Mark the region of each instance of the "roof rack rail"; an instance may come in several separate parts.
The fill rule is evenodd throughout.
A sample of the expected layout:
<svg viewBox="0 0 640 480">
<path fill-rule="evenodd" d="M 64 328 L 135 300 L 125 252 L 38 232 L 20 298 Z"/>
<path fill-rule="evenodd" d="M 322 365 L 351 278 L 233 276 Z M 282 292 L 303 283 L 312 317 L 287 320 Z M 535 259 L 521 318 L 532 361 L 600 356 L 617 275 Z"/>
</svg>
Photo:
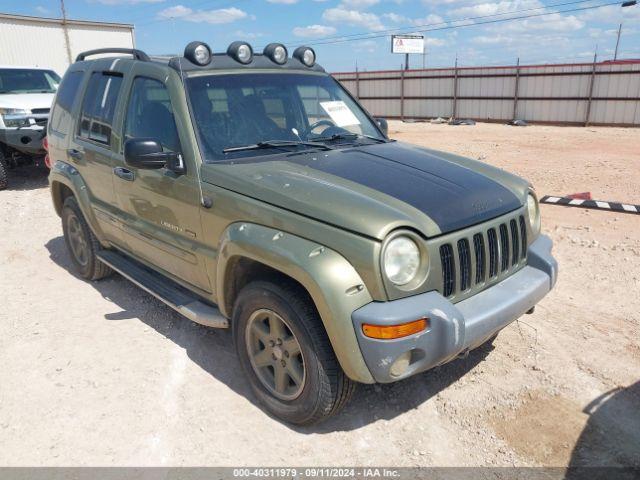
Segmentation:
<svg viewBox="0 0 640 480">
<path fill-rule="evenodd" d="M 88 56 L 98 55 L 99 54 L 116 53 L 131 54 L 136 60 L 145 61 L 150 61 L 149 57 L 146 53 L 142 51 L 137 49 L 121 48 L 101 48 L 103 49 L 98 49 L 86 51 L 79 54 L 76 58 L 76 62 L 83 61 Z"/>
</svg>

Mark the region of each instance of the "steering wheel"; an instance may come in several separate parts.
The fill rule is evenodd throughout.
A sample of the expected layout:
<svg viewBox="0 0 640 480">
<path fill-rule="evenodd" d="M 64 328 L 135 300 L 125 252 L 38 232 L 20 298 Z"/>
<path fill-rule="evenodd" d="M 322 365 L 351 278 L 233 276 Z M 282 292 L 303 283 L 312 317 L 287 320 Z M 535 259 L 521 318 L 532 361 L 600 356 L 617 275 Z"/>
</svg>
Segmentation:
<svg viewBox="0 0 640 480">
<path fill-rule="evenodd" d="M 320 120 L 315 122 L 302 132 L 300 136 L 306 138 L 311 134 L 313 130 L 320 126 L 326 125 L 328 127 L 336 127 L 335 123 L 332 121 L 328 119 L 322 119 Z"/>
</svg>

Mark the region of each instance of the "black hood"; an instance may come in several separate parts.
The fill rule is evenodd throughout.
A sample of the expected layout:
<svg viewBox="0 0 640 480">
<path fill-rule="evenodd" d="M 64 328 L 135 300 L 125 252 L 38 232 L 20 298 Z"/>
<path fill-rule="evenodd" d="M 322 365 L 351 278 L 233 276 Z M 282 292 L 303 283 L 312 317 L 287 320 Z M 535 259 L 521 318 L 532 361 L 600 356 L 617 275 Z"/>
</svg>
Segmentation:
<svg viewBox="0 0 640 480">
<path fill-rule="evenodd" d="M 325 155 L 317 155 L 314 160 L 305 155 L 298 160 L 305 166 L 349 180 L 393 197 L 412 206 L 430 217 L 439 227 L 443 234 L 494 218 L 521 207 L 521 201 L 513 192 L 495 180 L 464 166 L 449 161 L 434 153 L 391 142 L 389 143 L 342 150 Z"/>
<path fill-rule="evenodd" d="M 201 171 L 203 181 L 301 214 L 355 232 L 381 240 L 391 231 L 397 228 L 414 228 L 429 238 L 483 222 L 517 209 L 523 205 L 528 186 L 527 182 L 513 175 L 484 163 L 442 152 L 428 150 L 397 142 L 387 143 L 341 148 L 330 151 L 307 151 L 296 153 L 275 153 L 206 164 Z"/>
</svg>

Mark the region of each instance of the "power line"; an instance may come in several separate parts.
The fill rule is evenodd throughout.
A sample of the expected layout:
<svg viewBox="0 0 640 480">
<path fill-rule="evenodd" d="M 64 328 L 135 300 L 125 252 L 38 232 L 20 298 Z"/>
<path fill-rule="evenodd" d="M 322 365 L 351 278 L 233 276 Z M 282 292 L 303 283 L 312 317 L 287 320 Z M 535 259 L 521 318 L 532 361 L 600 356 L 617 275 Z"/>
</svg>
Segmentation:
<svg viewBox="0 0 640 480">
<path fill-rule="evenodd" d="M 495 19 L 479 22 L 457 25 L 446 25 L 441 27 L 421 29 L 421 27 L 408 29 L 404 29 L 403 33 L 419 32 L 422 33 L 469 27 L 520 20 L 559 14 L 590 10 L 615 5 L 619 5 L 619 2 L 612 2 L 610 3 L 564 10 L 517 16 L 513 17 Z M 358 38 L 351 38 L 341 37 L 335 40 L 329 41 L 324 41 L 310 42 L 307 44 L 311 46 L 322 45 L 328 45 L 355 41 L 387 37 L 389 33 L 379 33 L 375 32 Z M 455 23 L 466 21 L 470 19 L 463 19 L 450 22 Z M 520 11 L 515 11 L 510 14 L 522 12 Z M 496 16 L 486 16 L 484 18 Z"/>
<path fill-rule="evenodd" d="M 366 32 L 344 35 L 337 35 L 318 38 L 313 42 L 323 42 L 327 40 L 339 39 L 343 39 L 371 35 L 380 35 L 401 32 L 405 33 L 415 31 L 419 28 L 446 25 L 450 23 L 455 23 L 479 20 L 484 19 L 538 10 L 544 10 L 564 6 L 586 3 L 593 3 L 593 0 L 577 0 L 558 4 L 541 6 L 518 10 L 473 17 L 468 17 L 455 20 L 450 20 L 446 21 L 415 25 L 411 27 L 400 27 L 373 32 Z M 299 40 L 288 40 L 283 43 L 288 44 L 290 42 L 299 42 Z"/>
</svg>

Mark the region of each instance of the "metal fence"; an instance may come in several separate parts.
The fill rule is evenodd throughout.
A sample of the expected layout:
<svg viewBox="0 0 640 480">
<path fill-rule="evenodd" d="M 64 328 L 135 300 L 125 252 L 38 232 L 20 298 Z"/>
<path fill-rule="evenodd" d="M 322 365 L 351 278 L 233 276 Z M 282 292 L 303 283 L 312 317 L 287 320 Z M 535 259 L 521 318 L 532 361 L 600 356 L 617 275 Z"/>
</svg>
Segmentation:
<svg viewBox="0 0 640 480">
<path fill-rule="evenodd" d="M 540 123 L 576 125 L 601 125 L 640 126 L 640 60 L 632 61 L 547 65 L 523 65 L 492 67 L 460 67 L 437 69 L 358 72 L 345 72 L 332 74 L 375 116 L 400 119 L 467 118 L 482 121 L 507 121 L 518 119 Z"/>
</svg>

